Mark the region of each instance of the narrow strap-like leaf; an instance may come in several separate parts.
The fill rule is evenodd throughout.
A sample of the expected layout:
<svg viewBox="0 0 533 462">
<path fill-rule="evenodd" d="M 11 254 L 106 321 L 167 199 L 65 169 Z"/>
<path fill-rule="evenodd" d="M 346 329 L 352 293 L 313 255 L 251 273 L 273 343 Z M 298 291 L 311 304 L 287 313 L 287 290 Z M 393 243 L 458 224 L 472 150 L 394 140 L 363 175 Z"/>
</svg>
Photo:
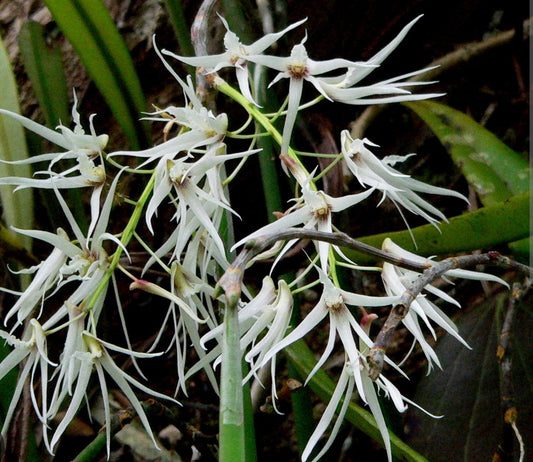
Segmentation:
<svg viewBox="0 0 533 462">
<path fill-rule="evenodd" d="M 510 148 L 497 137 L 466 114 L 442 104 L 431 101 L 404 103 L 427 123 L 431 130 L 439 139 L 443 145 L 449 152 L 454 162 L 461 170 L 478 195 L 483 205 L 488 206 L 509 198 L 514 195 L 526 192 L 529 188 L 530 167 L 528 161 Z"/>
<path fill-rule="evenodd" d="M 28 190 L 13 194 L 13 186 L 0 186 L 0 197 L 5 223 L 9 226 L 16 226 L 22 228 L 31 228 L 33 224 L 34 213 L 32 192 Z M 22 160 L 28 157 L 26 142 L 22 128 L 19 123 L 10 117 L 0 116 L 0 159 L 10 161 Z M 14 78 L 7 54 L 2 41 L 0 39 L 0 107 L 15 112 L 19 113 L 18 95 Z M 31 177 L 30 167 L 24 164 L 18 165 L 0 163 L 0 177 L 14 176 Z M 31 242 L 31 238 L 20 238 L 28 250 Z"/>
<path fill-rule="evenodd" d="M 102 94 L 118 122 L 123 129 L 132 148 L 136 149 L 147 145 L 148 133 L 146 126 L 139 121 L 140 112 L 146 110 L 141 86 L 132 61 L 126 46 L 119 33 L 109 13 L 101 0 L 44 0 L 55 20 L 79 56 L 88 73 Z"/>
<path fill-rule="evenodd" d="M 19 46 L 25 69 L 44 115 L 47 125 L 51 128 L 56 127 L 59 123 L 68 124 L 70 120 L 67 86 L 60 50 L 57 46 L 50 46 L 46 43 L 44 27 L 39 23 L 28 21 L 22 24 L 18 40 Z"/>
<path fill-rule="evenodd" d="M 484 206 L 489 206 L 508 199 L 512 196 L 523 193 L 529 190 L 530 183 L 531 169 L 527 159 L 511 149 L 496 136 L 466 114 L 442 104 L 431 101 L 423 101 L 404 104 L 419 116 L 430 128 L 450 154 L 454 162 L 458 166 Z M 510 247 L 517 258 L 528 261 L 530 250 L 530 239 L 525 239 L 520 241 L 512 243 Z"/>
<path fill-rule="evenodd" d="M 439 223 L 439 230 L 430 224 L 417 227 L 411 230 L 416 242 L 416 248 L 408 231 L 391 232 L 358 238 L 365 243 L 380 248 L 384 239 L 388 237 L 395 243 L 408 250 L 426 256 L 484 249 L 529 237 L 530 233 L 529 210 L 530 192 L 511 197 L 505 201 L 451 218 L 448 223 Z M 376 258 L 362 254 L 349 249 L 343 249 L 346 255 L 355 262 L 362 265 L 376 263 Z"/>
</svg>

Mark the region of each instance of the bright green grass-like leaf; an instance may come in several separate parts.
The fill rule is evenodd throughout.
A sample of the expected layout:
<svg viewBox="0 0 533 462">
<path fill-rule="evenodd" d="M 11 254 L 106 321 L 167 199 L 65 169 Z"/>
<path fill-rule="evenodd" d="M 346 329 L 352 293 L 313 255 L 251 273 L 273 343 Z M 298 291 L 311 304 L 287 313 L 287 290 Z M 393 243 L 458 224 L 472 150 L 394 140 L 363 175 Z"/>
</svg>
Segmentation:
<svg viewBox="0 0 533 462">
<path fill-rule="evenodd" d="M 55 20 L 79 56 L 87 71 L 111 109 L 117 121 L 125 132 L 127 139 L 133 149 L 147 145 L 149 136 L 146 125 L 139 120 L 140 113 L 145 110 L 144 98 L 140 83 L 127 48 L 102 0 L 44 0 Z"/>
<path fill-rule="evenodd" d="M 487 248 L 525 238 L 530 235 L 529 211 L 530 192 L 511 197 L 505 201 L 451 218 L 448 223 L 439 223 L 439 230 L 430 224 L 417 227 L 411 230 L 416 242 L 416 248 L 408 231 L 390 232 L 359 238 L 364 243 L 380 248 L 384 239 L 388 237 L 399 245 L 408 250 L 424 256 L 438 255 L 470 251 Z M 349 249 L 344 249 L 347 256 L 357 263 L 363 265 L 376 263 L 376 258 L 362 254 Z"/>
<path fill-rule="evenodd" d="M 455 163 L 461 170 L 467 180 L 477 193 L 481 202 L 485 206 L 492 205 L 529 190 L 529 183 L 531 171 L 528 161 L 506 145 L 497 137 L 467 115 L 448 106 L 431 101 L 404 103 L 427 123 L 430 128 L 450 154 Z M 529 251 L 529 239 L 517 243 L 513 243 L 511 247 L 515 255 L 527 258 Z"/>
<path fill-rule="evenodd" d="M 0 191 L 0 198 L 3 211 L 3 219 L 8 226 L 14 226 L 22 228 L 32 228 L 34 216 L 33 197 L 31 190 L 23 190 L 14 194 L 12 186 L 1 186 Z M 18 122 L 6 116 L 0 116 L 0 159 L 11 161 L 20 160 L 28 158 L 26 142 L 22 128 Z M 2 41 L 0 39 L 0 107 L 20 114 L 16 85 L 7 54 Z M 31 176 L 31 171 L 29 165 L 12 165 L 0 162 L 0 177 L 13 176 Z M 20 240 L 29 251 L 32 239 L 25 237 L 20 237 Z"/>
<path fill-rule="evenodd" d="M 181 0 L 165 0 L 165 5 L 178 42 L 181 54 L 185 56 L 194 56 L 195 54 L 191 39 L 191 35 L 190 28 L 186 21 Z M 193 76 L 195 72 L 193 66 L 187 66 L 189 71 Z"/>
<path fill-rule="evenodd" d="M 47 126 L 53 129 L 61 123 L 68 125 L 71 118 L 69 107 L 67 86 L 60 49 L 46 42 L 44 27 L 36 22 L 26 21 L 22 25 L 18 41 L 25 69 L 46 121 Z M 66 192 L 72 210 L 81 229 L 86 230 L 88 226 L 80 191 L 76 189 L 71 189 Z M 55 228 L 63 225 L 56 218 L 63 215 L 56 202 L 52 191 L 39 190 L 39 193 L 48 212 L 49 217 Z M 30 145 L 30 152 L 40 153 L 40 149 L 33 151 Z"/>
<path fill-rule="evenodd" d="M 348 408 L 345 418 L 357 428 L 378 442 L 382 442 L 381 434 L 372 414 L 356 404 L 352 402 Z M 316 364 L 316 360 L 312 352 L 304 341 L 299 341 L 285 348 L 291 362 L 302 376 L 306 377 Z M 319 369 L 310 381 L 308 385 L 319 398 L 326 403 L 331 397 L 335 388 L 335 383 L 324 371 Z M 392 452 L 394 456 L 403 461 L 420 462 L 426 462 L 426 459 L 406 444 L 394 434 L 390 433 L 390 437 Z"/>
<path fill-rule="evenodd" d="M 25 69 L 36 95 L 48 126 L 54 129 L 60 122 L 67 124 L 70 119 L 67 89 L 60 48 L 47 45 L 44 36 L 45 32 L 43 26 L 35 22 L 28 21 L 23 23 L 19 36 L 19 46 Z"/>
</svg>

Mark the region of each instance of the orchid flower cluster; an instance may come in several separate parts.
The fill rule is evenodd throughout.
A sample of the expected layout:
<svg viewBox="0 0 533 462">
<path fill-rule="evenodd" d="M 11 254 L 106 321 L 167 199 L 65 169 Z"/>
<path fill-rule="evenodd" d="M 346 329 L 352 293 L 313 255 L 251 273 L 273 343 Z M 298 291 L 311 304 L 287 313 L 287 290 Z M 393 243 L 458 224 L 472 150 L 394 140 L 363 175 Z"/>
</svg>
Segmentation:
<svg viewBox="0 0 533 462">
<path fill-rule="evenodd" d="M 218 278 L 231 266 L 231 255 L 251 240 L 297 227 L 331 233 L 335 230 L 335 214 L 350 209 L 376 193 L 393 202 L 399 210 L 417 214 L 435 226 L 446 217 L 420 194 L 439 194 L 467 200 L 459 193 L 425 184 L 393 168 L 407 157 L 391 156 L 380 159 L 371 151 L 377 146 L 367 139 L 353 139 L 345 129 L 340 135 L 341 152 L 337 156 L 361 186 L 361 192 L 333 198 L 320 188 L 320 174 L 305 167 L 292 142 L 297 113 L 323 100 L 352 105 L 362 105 L 419 100 L 439 96 L 433 93 L 413 94 L 406 88 L 431 82 L 408 82 L 426 68 L 372 84 L 359 84 L 391 54 L 419 18 L 408 24 L 388 46 L 364 63 L 338 58 L 320 62 L 309 58 L 304 39 L 285 57 L 266 55 L 265 51 L 284 35 L 305 23 L 305 19 L 245 46 L 221 17 L 226 30 L 223 53 L 211 56 L 185 57 L 153 47 L 184 93 L 185 104 L 180 107 L 170 106 L 147 115 L 148 120 L 180 127 L 177 134 L 146 150 L 106 152 L 109 136 L 96 133 L 90 116 L 90 133 L 83 130 L 75 98 L 72 112 L 73 130 L 61 124 L 55 132 L 19 115 L 0 109 L 0 114 L 18 120 L 23 126 L 58 146 L 61 151 L 35 156 L 21 163 L 49 163 L 32 178 L 1 177 L 0 184 L 53 191 L 70 229 L 14 231 L 51 245 L 50 255 L 39 264 L 18 272 L 32 276 L 30 284 L 19 292 L 2 288 L 16 300 L 3 316 L 1 336 L 13 350 L 0 364 L 0 380 L 18 366 L 22 369 L 1 433 L 6 435 L 26 383 L 30 382 L 31 400 L 42 429 L 44 446 L 53 454 L 61 437 L 87 399 L 92 377 L 99 384 L 107 423 L 111 422 L 110 386 L 117 386 L 128 399 L 157 447 L 157 443 L 137 392 L 175 403 L 179 393 L 187 394 L 187 383 L 193 375 L 203 370 L 217 393 L 220 389 L 217 368 L 223 357 L 225 327 L 220 315 L 228 301 L 216 291 Z M 301 458 L 319 460 L 333 443 L 350 401 L 358 397 L 373 413 L 391 460 L 391 446 L 378 395 L 389 396 L 400 413 L 411 403 L 383 373 L 375 380 L 370 379 L 366 354 L 373 344 L 369 326 L 377 316 L 372 309 L 394 305 L 417 274 L 386 262 L 380 269 L 386 296 L 361 295 L 341 286 L 337 272 L 338 263 L 357 268 L 335 244 L 314 241 L 316 255 L 292 282 L 266 275 L 260 288 L 242 286 L 238 309 L 240 353 L 250 368 L 243 381 L 258 379 L 260 370 L 270 366 L 272 395 L 276 397 L 276 361 L 283 350 L 328 320 L 329 334 L 323 352 L 306 379 L 310 380 L 340 346 L 345 360 L 335 390 Z M 233 152 L 229 139 L 239 137 L 239 130 L 229 131 L 228 115 L 207 110 L 197 96 L 190 76 L 184 80 L 174 71 L 165 56 L 204 70 L 216 89 L 233 99 L 279 144 L 281 165 L 298 191 L 291 205 L 275 220 L 234 243 L 226 229 L 240 216 L 231 204 L 228 188 L 251 156 L 258 154 L 254 141 L 246 151 Z M 127 313 L 122 310 L 118 273 L 131 279 L 130 290 L 143 290 L 166 301 L 166 317 L 152 348 L 146 352 L 135 351 L 129 338 Z M 435 337 L 434 323 L 467 346 L 451 320 L 427 297 L 419 295 L 403 322 L 426 356 L 430 367 L 441 365 L 432 347 L 426 340 L 425 329 Z M 177 395 L 169 397 L 147 386 L 136 359 L 160 356 L 159 343 L 167 329 L 171 329 L 177 366 Z M 263 67 L 277 73 L 269 85 L 288 79 L 287 101 L 277 114 L 264 114 L 256 98 L 251 67 Z M 298 325 L 291 325 L 294 298 L 304 280 L 311 281 L 321 294 L 314 307 Z M 115 300 L 122 326 L 122 346 L 103 339 L 101 318 L 110 297 Z M 64 189 L 81 188 L 89 195 L 90 220 L 87 230 L 77 223 L 66 199 Z M 140 196 L 115 205 L 122 182 L 138 176 L 145 186 Z M 170 233 L 155 249 L 143 234 L 157 236 L 160 231 L 153 223 L 159 213 L 170 217 L 165 227 Z M 261 257 L 274 258 L 273 268 L 298 241 L 293 239 L 275 246 Z M 388 239 L 383 243 L 383 251 L 430 265 L 431 260 L 411 255 Z M 132 243 L 146 250 L 147 259 L 135 277 L 130 252 Z M 492 275 L 456 270 L 448 276 L 499 281 Z M 230 86 L 217 73 L 224 68 L 234 68 L 238 89 Z M 112 215 L 130 206 L 124 228 L 117 231 Z M 458 303 L 441 289 L 428 285 L 427 293 L 453 304 Z M 301 102 L 305 81 L 318 93 L 313 101 Z M 129 373 L 120 367 L 117 358 L 129 358 L 137 371 Z M 164 283 L 150 281 L 150 268 L 168 275 Z M 275 129 L 271 121 L 282 114 L 285 120 L 281 134 Z M 59 356 L 48 347 L 49 343 L 64 345 Z M 386 356 L 384 361 L 402 374 L 401 368 Z M 109 455 L 111 435 L 107 424 L 107 449 Z"/>
</svg>

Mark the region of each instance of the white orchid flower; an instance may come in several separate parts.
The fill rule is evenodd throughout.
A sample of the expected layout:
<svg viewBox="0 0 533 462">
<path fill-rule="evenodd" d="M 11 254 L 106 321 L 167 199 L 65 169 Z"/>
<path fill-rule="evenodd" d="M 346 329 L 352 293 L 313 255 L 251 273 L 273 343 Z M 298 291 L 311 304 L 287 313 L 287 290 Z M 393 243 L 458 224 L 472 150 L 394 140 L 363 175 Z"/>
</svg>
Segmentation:
<svg viewBox="0 0 533 462">
<path fill-rule="evenodd" d="M 290 82 L 288 94 L 289 99 L 282 137 L 281 154 L 287 154 L 302 95 L 304 81 L 310 82 L 321 95 L 328 99 L 331 99 L 322 88 L 319 77 L 318 76 L 331 71 L 366 65 L 339 58 L 323 61 L 315 61 L 309 58 L 304 44 L 305 38 L 301 43 L 294 46 L 289 57 L 282 57 L 262 55 L 249 57 L 250 61 L 270 68 L 279 71 L 279 73 L 268 86 L 271 86 L 283 78 L 288 78 Z"/>
<path fill-rule="evenodd" d="M 242 44 L 238 36 L 230 30 L 227 21 L 219 15 L 219 16 L 227 31 L 224 37 L 224 44 L 225 50 L 223 53 L 209 56 L 189 57 L 180 56 L 163 49 L 163 53 L 189 65 L 208 69 L 208 72 L 216 72 L 223 68 L 234 67 L 240 91 L 245 98 L 253 104 L 257 105 L 251 93 L 249 82 L 249 75 L 247 66 L 249 56 L 254 56 L 261 55 L 265 50 L 271 46 L 286 33 L 304 23 L 306 19 L 301 20 L 289 26 L 280 32 L 267 34 L 252 44 L 248 45 Z"/>
<path fill-rule="evenodd" d="M 78 156 L 76 160 L 78 164 L 59 173 L 49 170 L 36 172 L 35 175 L 44 175 L 48 177 L 44 178 L 5 177 L 0 178 L 0 185 L 10 185 L 17 186 L 16 190 L 27 188 L 54 189 L 70 189 L 86 187 L 91 187 L 98 188 L 98 194 L 107 177 L 103 165 L 96 166 L 93 159 L 86 156 Z M 68 176 L 72 173 L 80 173 L 74 176 Z"/>
<path fill-rule="evenodd" d="M 342 79 L 339 83 L 333 84 L 328 82 L 335 82 L 337 79 L 321 79 L 320 84 L 322 90 L 330 100 L 346 104 L 355 105 L 386 104 L 399 102 L 422 100 L 439 97 L 444 95 L 444 93 L 435 93 L 413 94 L 403 87 L 427 85 L 434 83 L 433 81 L 413 82 L 405 81 L 404 80 L 432 69 L 434 68 L 427 68 L 405 74 L 369 85 L 346 88 L 345 87 L 352 79 L 348 76 Z M 360 67 L 356 68 L 350 68 L 348 72 L 357 75 Z"/>
<path fill-rule="evenodd" d="M 342 424 L 351 400 L 356 394 L 356 390 L 369 407 L 383 439 L 389 462 L 392 462 L 392 457 L 389 433 L 381 408 L 376 389 L 383 390 L 387 396 L 391 397 L 398 411 L 403 412 L 408 408 L 403 401 L 411 402 L 402 396 L 398 389 L 389 381 L 382 376 L 374 383 L 369 377 L 364 366 L 359 362 L 353 364 L 350 360 L 346 359 L 334 391 L 313 433 L 309 439 L 302 454 L 302 462 L 307 461 L 311 456 L 313 451 L 332 422 L 334 423 L 326 442 L 312 459 L 313 462 L 321 460 L 334 442 Z M 362 389 L 354 387 L 358 381 Z"/>
<path fill-rule="evenodd" d="M 420 15 L 404 27 L 400 32 L 390 43 L 368 60 L 356 66 L 349 67 L 344 75 L 332 77 L 325 77 L 320 79 L 321 89 L 327 96 L 331 100 L 353 105 L 370 104 L 379 104 L 426 99 L 441 96 L 443 94 L 437 93 L 414 95 L 403 88 L 407 86 L 415 86 L 431 84 L 435 82 L 408 82 L 404 80 L 428 71 L 433 68 L 423 69 L 401 75 L 371 85 L 354 87 L 382 63 L 398 46 L 413 26 L 423 16 Z"/>
<path fill-rule="evenodd" d="M 190 76 L 187 77 L 187 82 L 183 81 L 170 66 L 163 57 L 157 47 L 154 40 L 154 47 L 165 66 L 182 87 L 185 98 L 185 106 L 181 107 L 170 106 L 164 109 L 150 113 L 146 120 L 159 121 L 166 123 L 171 122 L 187 129 L 171 139 L 159 145 L 140 151 L 118 151 L 108 155 L 112 157 L 120 155 L 147 159 L 139 167 L 139 168 L 155 160 L 168 159 L 173 159 L 179 156 L 182 151 L 188 154 L 193 150 L 203 147 L 209 147 L 221 143 L 226 135 L 228 123 L 228 116 L 224 113 L 216 115 L 203 106 L 195 94 L 195 90 Z"/>
<path fill-rule="evenodd" d="M 314 229 L 325 232 L 332 233 L 332 212 L 339 212 L 359 203 L 368 197 L 373 191 L 371 189 L 361 193 L 349 195 L 341 197 L 332 197 L 322 191 L 311 190 L 309 179 L 302 187 L 302 196 L 283 216 L 274 222 L 267 225 L 254 232 L 237 242 L 234 247 L 237 247 L 252 239 L 259 237 L 278 233 L 281 231 L 300 225 L 307 229 Z M 318 242 L 317 244 L 322 270 L 327 272 L 328 260 L 328 255 L 331 244 L 324 242 Z M 297 240 L 291 240 L 284 248 L 278 258 L 279 259 Z"/>
<path fill-rule="evenodd" d="M 146 220 L 149 230 L 153 233 L 151 220 L 162 201 L 174 190 L 178 196 L 177 208 L 184 204 L 192 208 L 201 216 L 204 227 L 211 233 L 213 232 L 211 223 L 206 220 L 202 213 L 201 202 L 212 202 L 218 206 L 234 212 L 230 209 L 221 184 L 218 166 L 229 160 L 240 159 L 259 152 L 259 149 L 246 151 L 241 153 L 225 154 L 218 154 L 224 152 L 226 147 L 224 144 L 214 144 L 195 161 L 190 161 L 190 158 L 184 157 L 173 160 L 166 155 L 159 161 L 155 171 L 155 180 L 154 191 L 146 209 Z M 197 185 L 206 175 L 210 180 L 211 190 L 205 191 Z M 218 235 L 215 230 L 216 239 Z"/>
<path fill-rule="evenodd" d="M 261 363 L 257 364 L 257 367 L 262 367 L 272 358 L 289 345 L 304 337 L 327 317 L 329 318 L 329 335 L 327 344 L 319 360 L 307 377 L 307 383 L 311 378 L 330 356 L 334 348 L 337 334 L 341 341 L 347 356 L 352 364 L 358 364 L 361 357 L 356 341 L 361 338 L 367 346 L 372 346 L 372 342 L 351 313 L 346 305 L 374 307 L 391 305 L 399 301 L 399 296 L 389 296 L 385 297 L 369 296 L 348 292 L 335 286 L 325 273 L 320 268 L 316 268 L 318 272 L 323 289 L 322 296 L 316 305 L 299 324 L 265 354 Z M 357 378 L 356 383 L 364 401 L 365 399 L 361 381 Z"/>
<path fill-rule="evenodd" d="M 276 289 L 273 280 L 268 276 L 263 279 L 261 289 L 254 298 L 247 303 L 243 303 L 240 308 L 238 313 L 239 327 L 241 333 L 240 347 L 243 352 L 255 341 L 257 336 L 266 328 L 275 316 L 275 311 L 268 308 L 274 304 L 277 298 Z M 203 354 L 201 359 L 186 372 L 185 380 L 204 368 L 207 372 L 211 367 L 211 363 L 218 365 L 221 360 L 221 344 L 224 328 L 224 324 L 219 324 L 211 329 L 200 338 L 200 347 L 205 350 L 208 343 L 212 341 L 217 342 L 207 353 Z M 262 318 L 261 322 L 257 323 L 265 311 L 268 319 Z"/>
<path fill-rule="evenodd" d="M 348 169 L 352 173 L 362 186 L 375 188 L 383 192 L 383 200 L 387 197 L 394 203 L 401 213 L 400 206 L 415 214 L 421 216 L 434 226 L 440 220 L 447 221 L 444 214 L 434 206 L 420 197 L 417 193 L 437 194 L 454 197 L 468 201 L 468 199 L 458 192 L 444 188 L 430 185 L 410 177 L 392 168 L 395 163 L 402 162 L 410 156 L 388 156 L 381 160 L 374 155 L 367 146 L 378 146 L 365 139 L 353 139 L 347 130 L 341 132 L 341 151 Z"/>
<path fill-rule="evenodd" d="M 282 340 L 289 326 L 293 305 L 293 298 L 287 283 L 283 280 L 279 280 L 277 292 L 271 278 L 267 276 L 263 280 L 262 287 L 259 293 L 239 310 L 240 346 L 241 351 L 247 351 L 244 358 L 250 365 L 250 373 L 243 379 L 243 383 L 248 381 L 252 376 L 257 376 L 257 372 L 264 364 L 263 360 L 272 347 Z M 202 337 L 201 344 L 203 346 L 212 339 L 216 339 L 220 343 L 208 352 L 189 373 L 193 373 L 200 368 L 206 369 L 206 365 L 213 360 L 215 368 L 222 360 L 220 347 L 224 326 L 220 324 Z M 276 391 L 275 382 L 276 360 L 274 356 L 270 364 L 271 372 L 273 404 L 276 409 Z"/>
<path fill-rule="evenodd" d="M 373 313 L 369 314 L 364 309 L 360 324 L 360 329 L 364 335 L 359 334 L 359 359 L 354 363 L 347 352 L 344 365 L 333 394 L 305 448 L 301 458 L 304 462 L 310 457 L 314 449 L 331 423 L 335 418 L 335 422 L 326 442 L 317 455 L 312 458 L 313 462 L 320 460 L 331 446 L 337 435 L 351 400 L 357 391 L 363 402 L 369 406 L 371 412 L 375 419 L 386 449 L 388 461 L 392 462 L 392 456 L 389 432 L 381 407 L 378 392 L 383 391 L 385 396 L 391 399 L 398 412 L 403 413 L 407 408 L 406 402 L 426 412 L 415 403 L 403 396 L 395 385 L 381 374 L 374 382 L 369 376 L 365 357 L 371 345 L 369 337 L 370 326 L 373 320 L 377 319 L 377 315 Z M 387 357 L 386 361 L 403 374 Z M 341 400 L 343 401 L 341 408 L 338 410 Z"/>
<path fill-rule="evenodd" d="M 7 110 L 0 109 L 0 113 L 15 119 L 23 126 L 58 146 L 62 147 L 67 152 L 57 153 L 50 153 L 33 156 L 23 160 L 8 162 L 0 159 L 0 161 L 15 164 L 28 164 L 46 161 L 50 161 L 48 170 L 37 173 L 49 176 L 45 179 L 32 179 L 12 177 L 7 177 L 0 179 L 0 184 L 6 184 L 15 185 L 21 188 L 33 187 L 42 188 L 70 188 L 92 186 L 100 186 L 105 180 L 105 172 L 101 154 L 108 142 L 109 138 L 107 134 L 97 135 L 93 125 L 94 114 L 89 118 L 90 128 L 90 134 L 86 134 L 80 122 L 80 116 L 77 110 L 77 98 L 74 91 L 74 101 L 72 109 L 72 118 L 75 125 L 73 131 L 61 124 L 57 128 L 60 132 L 52 130 L 25 117 Z M 78 165 L 60 173 L 54 172 L 52 168 L 57 162 L 68 159 L 77 159 Z M 95 157 L 100 159 L 100 165 L 93 164 Z M 67 176 L 75 172 L 79 172 L 79 176 Z"/>
<path fill-rule="evenodd" d="M 25 363 L 19 375 L 17 383 L 9 407 L 4 418 L 2 430 L 2 436 L 5 437 L 18 402 L 23 391 L 24 385 L 31 373 L 31 379 L 32 383 L 30 388 L 32 404 L 39 419 L 43 425 L 44 430 L 47 424 L 47 414 L 48 396 L 47 392 L 48 382 L 48 365 L 55 366 L 57 365 L 48 359 L 46 340 L 46 334 L 42 327 L 37 320 L 31 319 L 24 335 L 25 339 L 21 340 L 3 331 L 0 331 L 0 338 L 3 338 L 9 345 L 13 346 L 13 350 L 0 362 L 0 381 L 4 378 L 6 374 L 25 361 Z M 35 392 L 35 372 L 39 368 L 40 376 L 41 400 L 37 399 Z"/>
<path fill-rule="evenodd" d="M 77 369 L 76 386 L 69 400 L 68 407 L 51 439 L 48 449 L 52 453 L 55 446 L 75 416 L 86 394 L 92 373 L 96 371 L 103 400 L 106 426 L 106 442 L 108 458 L 110 454 L 111 431 L 110 427 L 111 417 L 107 383 L 105 377 L 105 372 L 109 375 L 129 401 L 138 416 L 156 448 L 158 447 L 145 412 L 132 387 L 132 386 L 156 398 L 168 400 L 178 404 L 173 398 L 151 389 L 129 375 L 115 363 L 108 351 L 110 350 L 126 354 L 134 358 L 149 358 L 160 355 L 160 353 L 141 353 L 119 347 L 104 341 L 87 331 L 82 332 L 83 345 L 82 349 L 73 353 L 74 357 L 81 363 Z"/>
<path fill-rule="evenodd" d="M 206 110 L 200 114 L 196 111 L 187 108 L 189 122 L 193 115 L 195 119 L 195 125 L 202 128 L 193 129 L 179 134 L 175 137 L 157 146 L 141 151 L 117 151 L 109 154 L 110 157 L 119 156 L 126 156 L 148 159 L 140 165 L 139 168 L 144 166 L 150 162 L 164 158 L 172 159 L 178 156 L 180 152 L 184 152 L 189 153 L 193 150 L 202 147 L 212 145 L 221 141 L 225 136 L 227 125 L 227 118 L 226 114 L 221 114 L 216 117 Z M 204 124 L 200 124 L 199 118 L 201 118 Z"/>
<path fill-rule="evenodd" d="M 20 325 L 37 307 L 40 302 L 41 310 L 46 296 L 57 284 L 60 278 L 60 271 L 66 262 L 68 257 L 60 248 L 55 247 L 47 258 L 36 266 L 17 272 L 21 274 L 35 274 L 31 282 L 23 292 L 10 292 L 19 297 L 11 309 L 9 310 L 4 319 L 5 326 L 10 317 L 16 313 Z M 65 232 L 59 228 L 57 236 L 69 242 Z M 0 290 L 7 291 L 7 289 L 0 289 Z"/>
<path fill-rule="evenodd" d="M 68 299 L 71 304 L 77 305 L 92 293 L 105 277 L 108 265 L 107 254 L 103 247 L 103 241 L 110 240 L 121 246 L 119 239 L 107 232 L 115 190 L 120 174 L 114 180 L 103 205 L 95 204 L 92 211 L 92 219 L 86 236 L 81 230 L 65 201 L 56 190 L 57 197 L 71 227 L 77 242 L 72 242 L 66 232 L 60 228 L 56 234 L 50 232 L 38 230 L 25 230 L 13 228 L 16 232 L 48 243 L 54 248 L 48 258 L 38 265 L 24 272 L 29 273 L 35 273 L 33 280 L 25 291 L 19 294 L 19 298 L 6 314 L 4 321 L 6 324 L 10 318 L 16 314 L 17 318 L 17 324 L 22 324 L 25 319 L 32 314 L 39 303 L 43 304 L 54 287 L 58 288 L 68 283 L 75 282 L 79 283 Z M 68 313 L 66 307 L 62 306 L 53 316 L 54 321 L 58 321 Z M 100 295 L 95 308 L 95 314 L 96 318 L 105 298 L 105 289 Z"/>
<path fill-rule="evenodd" d="M 460 335 L 456 326 L 449 317 L 424 295 L 419 295 L 412 303 L 408 312 L 402 322 L 420 344 L 428 362 L 428 369 L 431 370 L 434 363 L 440 368 L 440 363 L 433 349 L 426 340 L 419 322 L 421 320 L 436 340 L 436 334 L 431 324 L 432 321 L 468 348 L 470 348 Z M 391 296 L 400 296 L 409 289 L 409 288 L 420 275 L 416 272 L 395 266 L 386 262 L 383 265 L 382 277 L 387 294 Z M 425 265 L 435 264 L 430 259 L 424 258 L 403 249 L 387 237 L 384 242 L 381 249 L 396 256 Z M 494 275 L 462 269 L 454 269 L 446 272 L 444 278 L 451 277 L 498 282 L 507 286 L 506 282 Z M 459 307 L 459 302 L 438 288 L 429 284 L 425 286 L 424 291 Z"/>
</svg>

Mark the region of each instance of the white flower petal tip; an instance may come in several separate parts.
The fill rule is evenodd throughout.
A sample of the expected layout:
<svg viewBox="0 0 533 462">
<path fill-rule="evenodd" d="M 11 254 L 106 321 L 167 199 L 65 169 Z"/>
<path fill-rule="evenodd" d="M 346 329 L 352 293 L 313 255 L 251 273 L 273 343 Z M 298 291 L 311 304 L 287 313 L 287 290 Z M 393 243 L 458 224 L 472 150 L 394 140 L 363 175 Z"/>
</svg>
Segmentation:
<svg viewBox="0 0 533 462">
<path fill-rule="evenodd" d="M 285 34 L 304 23 L 306 19 L 301 20 L 289 26 L 280 32 L 268 34 L 249 45 L 242 44 L 240 39 L 235 33 L 231 31 L 227 22 L 220 14 L 219 17 L 226 29 L 226 33 L 223 40 L 225 51 L 219 54 L 204 56 L 189 57 L 181 56 L 165 50 L 162 51 L 163 54 L 170 56 L 184 63 L 195 67 L 204 68 L 206 73 L 218 72 L 221 69 L 229 67 L 235 68 L 237 79 L 241 93 L 251 104 L 258 105 L 253 96 L 250 87 L 248 75 L 249 73 L 247 65 L 249 61 L 255 62 L 253 58 L 257 55 L 261 55 L 266 49 L 270 47 Z"/>
<path fill-rule="evenodd" d="M 370 151 L 367 146 L 377 146 L 367 140 L 353 139 L 346 129 L 341 134 L 342 153 L 348 169 L 362 186 L 379 189 L 383 194 L 383 198 L 387 197 L 394 203 L 402 215 L 401 207 L 416 215 L 421 216 L 433 225 L 446 218 L 440 210 L 417 194 L 421 193 L 451 196 L 468 201 L 463 195 L 455 191 L 430 185 L 417 180 L 392 168 L 395 163 L 405 160 L 409 156 L 399 156 L 387 157 L 381 160 Z"/>
<path fill-rule="evenodd" d="M 422 349 L 428 360 L 428 373 L 434 365 L 440 367 L 439 361 L 433 349 L 427 342 L 421 324 L 425 326 L 435 336 L 431 321 L 439 326 L 469 349 L 471 348 L 460 335 L 457 328 L 451 319 L 423 294 L 419 294 L 411 304 L 408 314 L 404 318 L 403 323 L 421 345 Z M 388 295 L 401 295 L 409 291 L 410 286 L 418 279 L 419 273 L 395 266 L 389 263 L 383 264 L 382 278 Z M 429 268 L 437 263 L 407 251 L 394 243 L 391 239 L 387 238 L 383 241 L 382 250 L 401 258 L 421 264 Z M 446 281 L 447 276 L 460 277 L 468 279 L 492 281 L 507 284 L 503 280 L 493 275 L 472 271 L 459 269 L 446 271 L 442 278 Z M 425 292 L 460 307 L 459 303 L 440 289 L 429 284 L 424 288 Z"/>
</svg>

